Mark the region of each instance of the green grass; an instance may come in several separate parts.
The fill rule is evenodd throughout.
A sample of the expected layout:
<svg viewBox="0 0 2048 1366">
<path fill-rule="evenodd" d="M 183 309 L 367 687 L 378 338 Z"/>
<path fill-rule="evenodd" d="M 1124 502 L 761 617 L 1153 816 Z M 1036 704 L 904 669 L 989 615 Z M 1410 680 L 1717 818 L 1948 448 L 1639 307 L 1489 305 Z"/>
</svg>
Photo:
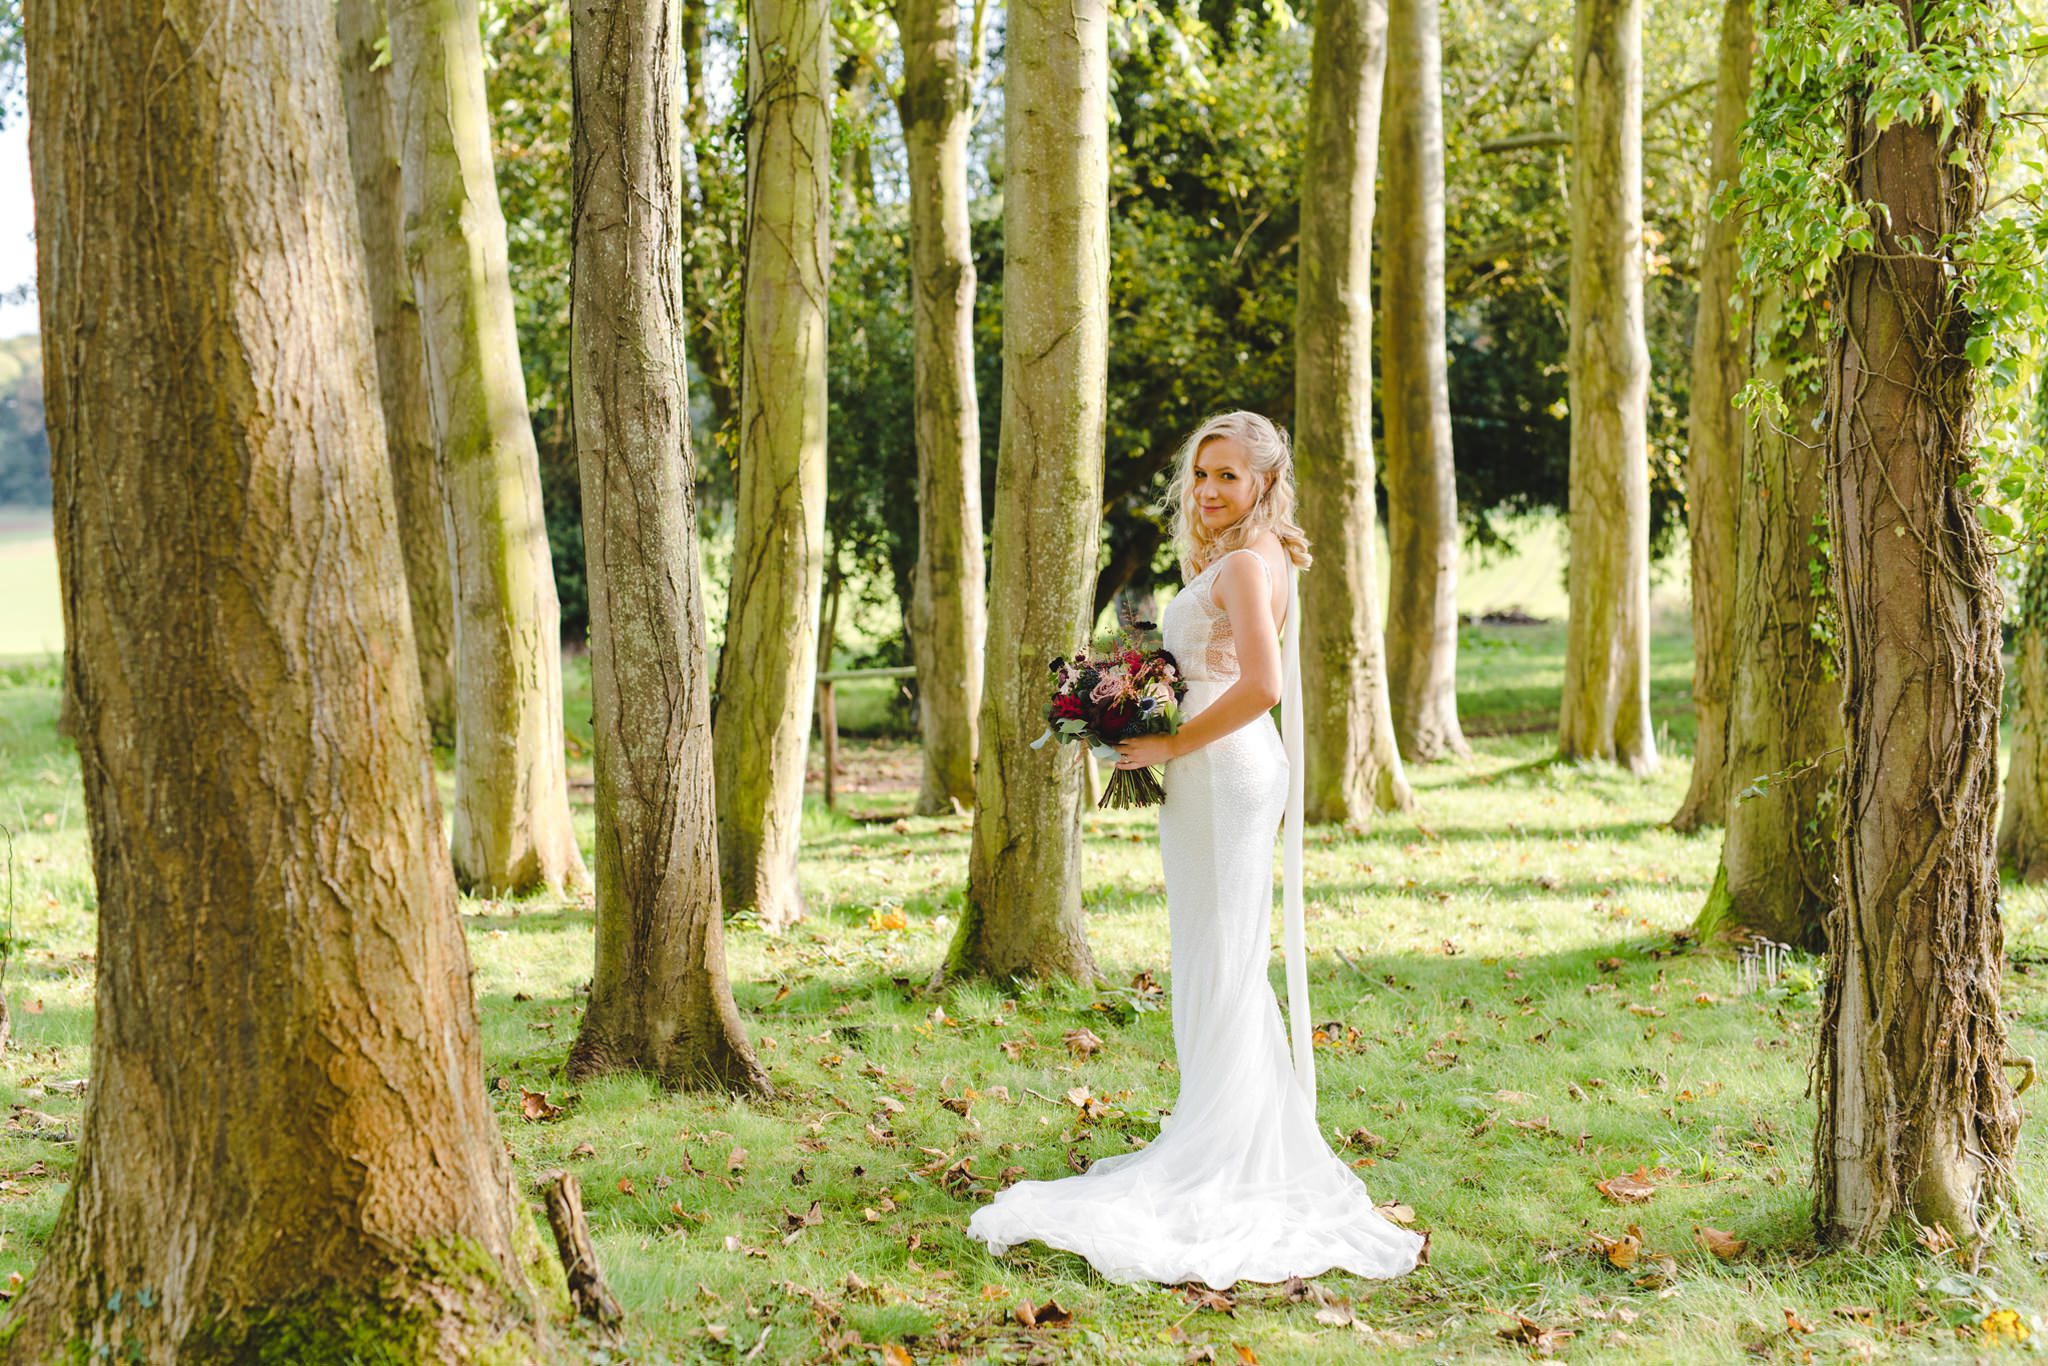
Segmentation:
<svg viewBox="0 0 2048 1366">
<path fill-rule="evenodd" d="M 1499 1333 L 1517 1315 L 1572 1332 L 1566 1359 L 1626 1361 L 1971 1360 L 1984 1351 L 1948 1326 L 2007 1302 L 2036 1315 L 2048 1286 L 2024 1245 L 2007 1245 L 1976 1278 L 1915 1248 L 1874 1256 L 1816 1255 L 1807 1231 L 1813 1105 L 1802 1094 L 1816 1030 L 1812 991 L 1740 995 L 1731 958 L 1678 945 L 1713 872 L 1717 836 L 1680 837 L 1662 826 L 1686 784 L 1688 650 L 1682 635 L 1657 641 L 1655 710 L 1676 751 L 1653 779 L 1547 762 L 1563 636 L 1546 626 L 1465 631 L 1466 718 L 1481 739 L 1472 761 L 1416 771 L 1422 807 L 1357 835 L 1312 831 L 1307 850 L 1315 1017 L 1346 1026 L 1320 1060 L 1321 1121 L 1333 1135 L 1368 1128 L 1385 1146 L 1345 1149 L 1378 1200 L 1406 1203 L 1432 1235 L 1432 1263 L 1391 1284 L 1322 1277 L 1366 1329 L 1318 1324 L 1317 1303 L 1246 1285 L 1229 1316 L 1168 1290 L 1104 1284 L 1077 1257 L 1032 1246 L 995 1261 L 963 1233 L 978 1193 L 1011 1166 L 1043 1178 L 1151 1135 L 1174 1090 L 1169 1014 L 1125 984 L 1170 966 L 1151 813 L 1090 815 L 1085 869 L 1089 938 L 1111 987 L 926 992 L 958 908 L 970 822 L 908 817 L 909 790 L 855 790 L 836 812 L 806 813 L 808 922 L 779 939 L 739 924 L 728 934 L 735 992 L 780 1096 L 765 1105 L 658 1091 L 633 1078 L 569 1088 L 561 1080 L 593 942 L 587 902 L 465 902 L 492 1096 L 523 1183 L 562 1163 L 580 1171 L 603 1269 L 632 1314 L 623 1353 L 634 1361 L 777 1361 L 877 1358 L 850 1343 L 902 1343 L 915 1358 L 1180 1363 L 1201 1346 L 1234 1363 L 1238 1343 L 1266 1363 L 1526 1358 Z M 7 977 L 19 1045 L 0 1058 L 0 1096 L 15 1112 L 0 1134 L 0 1280 L 33 1267 L 73 1163 L 81 1099 L 61 1086 L 88 1068 L 93 894 L 74 757 L 53 735 L 58 693 L 47 666 L 0 673 L 0 820 L 21 831 L 13 914 L 21 946 Z M 2048 1043 L 2048 996 L 2026 963 L 2006 977 L 2015 1047 L 2038 1055 Z M 2048 896 L 2012 888 L 2006 905 L 2008 946 L 2020 958 L 2048 957 Z M 2027 1127 L 2020 1173 L 2030 1209 L 2048 1210 L 2048 1156 L 2039 1126 Z M 1643 1166 L 1665 1169 L 1648 1204 L 1608 1204 L 1593 1182 Z M 1586 1248 L 1638 1226 L 1645 1260 L 1623 1272 Z M 915 773 L 900 748 L 850 746 L 852 770 Z M 1025 1330 L 1011 1311 L 1052 1299 L 1073 1313 L 1071 1326 Z M 1718 1262 L 1695 1241 L 1702 1225 L 1748 1240 L 1739 1260 Z M 522 1087 L 566 1107 L 552 1124 L 520 1120 Z M 571 664 L 570 728 L 587 739 L 585 675 Z M 1090 1124 L 1063 1097 L 1079 1085 L 1110 1103 Z M 1061 1038 L 1086 1026 L 1104 1051 L 1076 1060 Z M 588 780 L 588 746 L 578 741 L 571 776 Z M 972 1183 L 943 1175 L 965 1157 Z"/>
</svg>

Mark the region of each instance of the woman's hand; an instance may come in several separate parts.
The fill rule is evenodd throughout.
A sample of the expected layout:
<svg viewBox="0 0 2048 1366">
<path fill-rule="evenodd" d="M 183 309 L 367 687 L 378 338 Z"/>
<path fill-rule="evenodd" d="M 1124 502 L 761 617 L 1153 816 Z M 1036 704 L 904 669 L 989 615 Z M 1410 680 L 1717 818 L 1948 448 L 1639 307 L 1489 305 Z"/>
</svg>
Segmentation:
<svg viewBox="0 0 2048 1366">
<path fill-rule="evenodd" d="M 1119 769 L 1134 769 L 1159 766 L 1178 756 L 1178 748 L 1172 734 L 1148 734 L 1124 739 L 1117 743 L 1118 758 L 1115 767 Z"/>
</svg>

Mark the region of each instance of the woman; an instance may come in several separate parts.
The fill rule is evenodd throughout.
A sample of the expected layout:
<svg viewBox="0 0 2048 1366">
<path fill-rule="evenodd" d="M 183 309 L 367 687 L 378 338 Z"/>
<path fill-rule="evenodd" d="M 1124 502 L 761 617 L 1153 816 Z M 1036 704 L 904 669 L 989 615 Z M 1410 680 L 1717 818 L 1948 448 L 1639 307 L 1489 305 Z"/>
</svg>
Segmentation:
<svg viewBox="0 0 2048 1366">
<path fill-rule="evenodd" d="M 1297 895 L 1290 886 L 1290 994 L 1296 1017 L 1296 1066 L 1291 1066 L 1277 1001 L 1267 979 L 1274 837 L 1289 799 L 1290 764 L 1269 715 L 1285 680 L 1275 623 L 1293 615 L 1290 567 L 1310 564 L 1307 542 L 1293 519 L 1295 495 L 1287 440 L 1267 418 L 1238 411 L 1210 418 L 1184 443 L 1169 496 L 1186 585 L 1162 614 L 1165 641 L 1190 683 L 1178 732 L 1130 739 L 1119 745 L 1119 768 L 1165 764 L 1167 796 L 1158 816 L 1171 934 L 1173 1031 L 1180 1072 L 1180 1094 L 1157 1139 L 1139 1151 L 1099 1160 L 1086 1174 L 1051 1182 L 1020 1181 L 972 1216 L 968 1230 L 998 1253 L 1032 1239 L 1080 1253 L 1113 1282 L 1201 1282 L 1219 1290 L 1241 1280 L 1276 1282 L 1338 1268 L 1366 1277 L 1394 1277 L 1414 1267 L 1425 1239 L 1379 1215 L 1358 1176 L 1330 1151 L 1316 1125 L 1306 1028 L 1305 975 L 1299 964 Z"/>
</svg>

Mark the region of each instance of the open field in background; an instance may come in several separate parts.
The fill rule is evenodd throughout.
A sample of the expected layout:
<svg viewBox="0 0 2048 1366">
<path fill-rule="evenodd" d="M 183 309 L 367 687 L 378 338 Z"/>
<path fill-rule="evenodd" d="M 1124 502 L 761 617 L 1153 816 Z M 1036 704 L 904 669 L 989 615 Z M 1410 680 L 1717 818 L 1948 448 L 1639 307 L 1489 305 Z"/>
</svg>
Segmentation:
<svg viewBox="0 0 2048 1366">
<path fill-rule="evenodd" d="M 61 653 L 63 642 L 62 617 L 50 509 L 0 507 L 0 661 Z"/>
<path fill-rule="evenodd" d="M 475 963 L 489 1086 L 522 1183 L 565 1163 L 581 1172 L 602 1263 L 633 1317 L 617 1361 L 871 1361 L 892 1343 L 914 1358 L 1059 1362 L 1338 1362 L 1373 1354 L 1413 1360 L 1523 1360 L 1531 1350 L 1500 1335 L 1545 1331 L 1564 1360 L 1645 1361 L 1978 1360 L 2009 1305 L 2036 1331 L 2048 1291 L 2039 1253 L 2011 1244 L 1977 1273 L 1911 1247 L 1875 1257 L 1817 1256 L 1806 1231 L 1813 1105 L 1803 1094 L 1817 1016 L 1810 961 L 1762 996 L 1740 992 L 1733 958 L 1684 938 L 1715 865 L 1717 836 L 1680 837 L 1662 826 L 1685 786 L 1690 661 L 1682 633 L 1658 639 L 1655 707 L 1673 755 L 1652 780 L 1547 763 L 1563 636 L 1552 626 L 1467 628 L 1465 716 L 1480 741 L 1472 761 L 1416 771 L 1422 807 L 1358 833 L 1313 830 L 1307 849 L 1312 993 L 1330 1042 L 1320 1058 L 1322 1122 L 1379 1200 L 1404 1204 L 1432 1235 L 1432 1263 L 1391 1285 L 1326 1275 L 1308 1301 L 1257 1285 L 1205 1305 L 1171 1289 L 1108 1285 L 1075 1256 L 1032 1247 L 993 1261 L 963 1230 L 982 1193 L 1020 1173 L 1040 1178 L 1146 1140 L 1175 1092 L 1169 1017 L 1151 983 L 1171 987 L 1152 813 L 1090 813 L 1086 859 L 1088 934 L 1107 981 L 1100 988 L 926 990 L 959 910 L 970 820 L 909 817 L 916 752 L 897 743 L 850 744 L 841 810 L 809 809 L 804 882 L 812 918 L 781 938 L 735 923 L 728 939 L 736 995 L 780 1096 L 766 1105 L 659 1093 L 634 1080 L 567 1088 L 561 1072 L 589 975 L 589 900 L 462 903 Z M 74 757 L 54 736 L 56 675 L 47 664 L 0 672 L 0 820 L 20 831 L 13 915 L 20 946 L 5 978 L 18 1042 L 0 1061 L 0 1283 L 31 1270 L 66 1188 L 89 1063 L 94 901 Z M 2016 1048 L 2039 1055 L 2048 1043 L 2048 894 L 2010 888 L 2008 1005 Z M 2048 1139 L 2030 1122 L 2021 1169 L 2028 1206 L 2048 1212 Z M 1611 1204 L 1594 1182 L 1641 1169 L 1656 1191 L 1645 1204 Z M 1626 1270 L 1588 1248 L 1635 1227 L 1642 1251 Z M 572 759 L 581 833 L 590 839 L 588 747 Z M 1054 1300 L 1072 1319 L 1027 1330 L 1014 1310 Z M 1748 1245 L 1731 1261 L 1703 1249 L 1699 1229 L 1724 1230 Z M 571 662 L 571 734 L 587 716 L 587 673 Z M 552 1123 L 522 1119 L 522 1091 L 563 1107 Z M 1102 1048 L 1082 1057 L 1065 1040 L 1085 1028 Z"/>
</svg>

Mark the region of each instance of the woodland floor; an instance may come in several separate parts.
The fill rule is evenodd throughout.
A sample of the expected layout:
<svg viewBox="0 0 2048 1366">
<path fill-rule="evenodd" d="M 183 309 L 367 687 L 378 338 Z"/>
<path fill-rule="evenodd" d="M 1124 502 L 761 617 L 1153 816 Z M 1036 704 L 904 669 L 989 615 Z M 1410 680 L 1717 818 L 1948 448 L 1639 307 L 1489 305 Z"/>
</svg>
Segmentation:
<svg viewBox="0 0 2048 1366">
<path fill-rule="evenodd" d="M 996 1261 L 964 1235 L 966 1216 L 1008 1167 L 1038 1178 L 1143 1141 L 1173 1098 L 1166 931 L 1151 812 L 1091 817 L 1086 860 L 1088 935 L 1111 985 L 1006 994 L 987 986 L 925 991 L 958 911 L 969 820 L 906 818 L 916 758 L 896 742 L 850 742 L 838 813 L 814 803 L 805 828 L 809 922 L 777 939 L 738 923 L 728 937 L 736 995 L 780 1095 L 765 1105 L 659 1092 L 630 1079 L 569 1088 L 562 1078 L 593 943 L 587 902 L 466 902 L 491 1088 L 523 1182 L 564 1163 L 580 1170 L 603 1267 L 631 1315 L 621 1344 L 564 1343 L 567 1360 L 787 1361 L 972 1360 L 1075 1362 L 1510 1360 L 1549 1350 L 1565 1361 L 1967 1360 L 1998 1351 L 2002 1308 L 2035 1333 L 2048 1303 L 2048 1243 L 2016 1234 L 1976 1272 L 1908 1243 L 1879 1256 L 1820 1255 L 1808 1236 L 1815 963 L 1800 959 L 1776 988 L 1744 993 L 1733 956 L 1684 939 L 1714 868 L 1719 835 L 1678 836 L 1663 826 L 1687 780 L 1689 648 L 1681 628 L 1659 637 L 1654 679 L 1667 762 L 1652 780 L 1548 762 L 1562 662 L 1561 627 L 1467 627 L 1462 702 L 1476 757 L 1413 772 L 1423 805 L 1356 835 L 1312 830 L 1308 847 L 1312 994 L 1332 1040 L 1320 1058 L 1322 1121 L 1357 1165 L 1377 1200 L 1403 1204 L 1432 1236 L 1430 1264 L 1388 1285 L 1329 1274 L 1303 1298 L 1258 1285 L 1224 1298 L 1103 1283 L 1076 1257 L 1035 1247 Z M 57 738 L 54 667 L 0 669 L 0 821 L 17 831 L 9 997 L 17 1042 L 0 1061 L 0 1296 L 32 1269 L 66 1189 L 88 1065 L 94 904 L 75 758 Z M 2009 1019 L 2020 1052 L 2048 1051 L 2048 893 L 2008 889 Z M 2021 1168 L 2027 1209 L 2048 1213 L 2048 1137 L 2027 1124 Z M 1638 1171 L 1655 1192 L 1639 1204 L 1610 1202 L 1594 1183 Z M 1627 1269 L 1593 1247 L 1634 1227 L 1642 1249 Z M 588 746 L 573 742 L 583 836 L 589 838 Z M 1722 1230 L 1748 1245 L 1728 1261 L 1704 1248 L 1699 1229 Z M 522 1117 L 523 1090 L 562 1108 L 548 1121 Z M 879 694 L 846 699 L 848 719 L 887 712 Z M 571 668 L 570 715 L 587 717 L 583 671 Z M 1051 1326 L 1023 1327 L 1016 1310 L 1051 1302 Z M 1101 1042 L 1083 1058 L 1065 1040 L 1081 1029 Z"/>
</svg>

